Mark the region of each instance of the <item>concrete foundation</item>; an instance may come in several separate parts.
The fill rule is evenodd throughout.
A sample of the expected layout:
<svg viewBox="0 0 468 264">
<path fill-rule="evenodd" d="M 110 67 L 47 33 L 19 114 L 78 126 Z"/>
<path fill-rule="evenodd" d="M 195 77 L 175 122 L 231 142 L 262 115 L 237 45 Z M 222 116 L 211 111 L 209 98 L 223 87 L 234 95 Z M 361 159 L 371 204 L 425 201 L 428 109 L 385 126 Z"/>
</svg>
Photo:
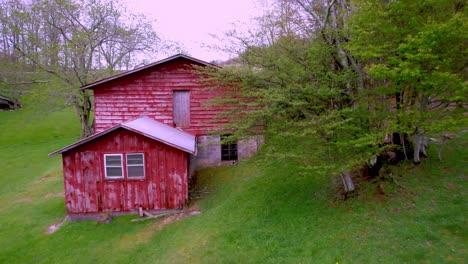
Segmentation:
<svg viewBox="0 0 468 264">
<path fill-rule="evenodd" d="M 197 156 L 190 155 L 190 168 L 189 172 L 191 176 L 194 171 L 202 168 L 222 166 L 235 164 L 239 161 L 241 161 L 253 156 L 258 150 L 260 146 L 263 142 L 263 136 L 259 135 L 247 137 L 242 139 L 237 142 L 237 152 L 238 160 L 222 161 L 221 158 L 221 140 L 219 135 L 204 135 L 200 136 L 197 136 Z"/>
</svg>

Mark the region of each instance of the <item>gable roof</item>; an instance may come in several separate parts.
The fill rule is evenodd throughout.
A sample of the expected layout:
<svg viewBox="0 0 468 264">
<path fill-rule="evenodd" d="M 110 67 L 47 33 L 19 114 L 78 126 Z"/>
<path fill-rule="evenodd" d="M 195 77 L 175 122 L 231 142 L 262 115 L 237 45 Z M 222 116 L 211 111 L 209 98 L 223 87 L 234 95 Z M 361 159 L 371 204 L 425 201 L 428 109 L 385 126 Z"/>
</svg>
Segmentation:
<svg viewBox="0 0 468 264">
<path fill-rule="evenodd" d="M 117 74 L 104 79 L 99 80 L 81 87 L 81 89 L 93 89 L 97 86 L 107 82 L 127 76 L 147 69 L 163 64 L 170 61 L 182 58 L 202 65 L 207 66 L 218 68 L 220 67 L 218 66 L 198 59 L 182 54 L 179 54 L 172 56 L 162 60 L 128 71 Z"/>
<path fill-rule="evenodd" d="M 83 139 L 77 142 L 49 154 L 50 157 L 66 152 L 96 139 L 111 132 L 121 128 L 131 131 L 170 146 L 191 154 L 196 155 L 196 143 L 195 136 L 164 124 L 146 116 L 139 117 L 141 118 L 121 123 L 106 130 Z"/>
</svg>

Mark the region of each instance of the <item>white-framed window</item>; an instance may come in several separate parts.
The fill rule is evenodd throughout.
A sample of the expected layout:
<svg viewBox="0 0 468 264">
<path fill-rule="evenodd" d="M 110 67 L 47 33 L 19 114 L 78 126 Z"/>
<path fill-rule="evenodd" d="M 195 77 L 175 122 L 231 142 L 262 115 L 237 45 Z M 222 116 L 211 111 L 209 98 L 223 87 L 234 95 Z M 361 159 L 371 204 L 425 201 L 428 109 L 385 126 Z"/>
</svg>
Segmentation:
<svg viewBox="0 0 468 264">
<path fill-rule="evenodd" d="M 143 153 L 132 153 L 130 154 L 126 154 L 127 178 L 144 178 L 145 176 L 144 155 Z"/>
<path fill-rule="evenodd" d="M 115 179 L 125 179 L 123 178 L 132 179 L 140 179 L 145 178 L 145 174 L 144 153 L 126 153 L 124 158 L 124 154 L 118 154 L 104 154 L 104 164 L 105 178 L 110 180 Z"/>
<path fill-rule="evenodd" d="M 119 179 L 124 177 L 123 174 L 123 165 L 122 154 L 104 154 L 105 172 L 105 177 L 111 179 Z"/>
</svg>

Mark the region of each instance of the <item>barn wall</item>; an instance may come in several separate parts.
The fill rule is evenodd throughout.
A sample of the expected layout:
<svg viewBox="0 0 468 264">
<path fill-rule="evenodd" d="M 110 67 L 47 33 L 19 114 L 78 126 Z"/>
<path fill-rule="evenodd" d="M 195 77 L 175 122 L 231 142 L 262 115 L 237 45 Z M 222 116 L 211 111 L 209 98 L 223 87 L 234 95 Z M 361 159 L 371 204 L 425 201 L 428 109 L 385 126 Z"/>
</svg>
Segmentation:
<svg viewBox="0 0 468 264">
<path fill-rule="evenodd" d="M 107 211 L 132 211 L 141 206 L 146 210 L 161 209 L 171 209 L 180 208 L 187 202 L 188 194 L 187 153 L 126 130 L 120 129 L 63 154 L 63 163 L 65 182 L 65 199 L 68 213 L 89 213 Z M 145 179 L 119 179 L 111 180 L 105 179 L 103 155 L 112 153 L 144 153 L 145 159 Z"/>
<path fill-rule="evenodd" d="M 170 126 L 174 126 L 173 117 L 173 90 L 182 90 L 189 91 L 190 95 L 190 124 L 184 127 L 184 131 L 194 134 L 207 134 L 211 131 L 220 127 L 226 121 L 213 122 L 214 117 L 221 111 L 221 108 L 208 105 L 208 101 L 218 95 L 214 91 L 208 90 L 197 81 L 199 77 L 190 72 L 192 61 L 181 58 L 179 58 L 133 74 L 105 83 L 94 89 L 95 103 L 95 133 L 100 132 L 116 124 L 146 115 Z"/>
</svg>

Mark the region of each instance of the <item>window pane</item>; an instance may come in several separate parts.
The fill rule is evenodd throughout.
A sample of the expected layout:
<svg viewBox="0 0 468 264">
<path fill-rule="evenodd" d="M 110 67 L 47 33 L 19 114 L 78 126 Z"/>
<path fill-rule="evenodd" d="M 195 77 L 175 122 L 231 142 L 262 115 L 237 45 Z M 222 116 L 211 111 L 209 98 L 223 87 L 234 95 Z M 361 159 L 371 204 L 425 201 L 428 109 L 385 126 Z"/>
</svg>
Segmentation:
<svg viewBox="0 0 468 264">
<path fill-rule="evenodd" d="M 237 160 L 237 143 L 229 143 L 225 144 L 222 144 L 221 147 L 221 159 L 224 161 L 233 160 Z"/>
<path fill-rule="evenodd" d="M 144 177 L 144 166 L 129 166 L 128 169 L 128 177 Z"/>
<path fill-rule="evenodd" d="M 107 177 L 120 177 L 124 176 L 122 174 L 122 168 L 120 167 L 107 167 L 106 169 L 106 173 Z"/>
<path fill-rule="evenodd" d="M 105 155 L 106 161 L 106 165 L 109 166 L 121 166 L 122 162 L 121 160 L 121 156 L 119 155 L 107 155 L 106 157 Z"/>
<path fill-rule="evenodd" d="M 130 165 L 140 165 L 144 164 L 143 161 L 143 154 L 127 154 L 127 164 Z"/>
<path fill-rule="evenodd" d="M 229 155 L 231 159 L 231 160 L 236 159 L 237 159 L 237 150 L 234 148 L 230 150 Z"/>
<path fill-rule="evenodd" d="M 228 144 L 225 144 L 221 145 L 221 148 L 222 152 L 227 152 L 229 149 L 229 145 Z"/>
</svg>

